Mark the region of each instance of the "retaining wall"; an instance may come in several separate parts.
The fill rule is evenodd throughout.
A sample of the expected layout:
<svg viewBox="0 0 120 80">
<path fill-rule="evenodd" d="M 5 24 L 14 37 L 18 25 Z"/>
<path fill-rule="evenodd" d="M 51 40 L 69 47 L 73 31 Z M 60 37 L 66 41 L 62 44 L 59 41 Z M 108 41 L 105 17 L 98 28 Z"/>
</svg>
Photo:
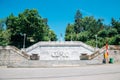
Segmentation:
<svg viewBox="0 0 120 80">
<path fill-rule="evenodd" d="M 28 61 L 29 59 L 29 55 L 28 55 L 16 48 L 11 46 L 5 46 L 7 47 L 0 46 L 0 66 L 12 66 L 14 64 Z M 22 65 L 22 64 L 21 63 L 21 65 Z"/>
<path fill-rule="evenodd" d="M 103 58 L 103 54 L 104 52 L 99 55 L 93 59 L 91 60 L 30 60 L 29 54 L 28 56 L 27 54 L 23 52 L 18 49 L 17 49 L 14 47 L 10 46 L 2 47 L 0 45 L 0 66 L 15 67 L 59 67 L 63 66 L 61 67 L 66 66 L 82 66 L 92 64 L 102 64 Z M 114 59 L 114 63 L 120 62 L 120 50 L 118 49 L 119 50 L 114 49 L 110 49 L 112 50 L 109 50 L 109 58 L 113 58 Z"/>
</svg>

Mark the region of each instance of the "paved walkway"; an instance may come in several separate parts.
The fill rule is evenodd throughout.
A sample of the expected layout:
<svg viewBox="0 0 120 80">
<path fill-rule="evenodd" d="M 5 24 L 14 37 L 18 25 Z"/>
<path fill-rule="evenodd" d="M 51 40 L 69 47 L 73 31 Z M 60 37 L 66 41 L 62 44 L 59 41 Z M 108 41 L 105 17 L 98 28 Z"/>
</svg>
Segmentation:
<svg viewBox="0 0 120 80">
<path fill-rule="evenodd" d="M 103 65 L 94 65 L 90 66 L 78 67 L 66 67 L 62 68 L 64 67 L 58 68 L 0 68 L 0 80 L 120 80 L 120 64 L 107 64 Z"/>
</svg>

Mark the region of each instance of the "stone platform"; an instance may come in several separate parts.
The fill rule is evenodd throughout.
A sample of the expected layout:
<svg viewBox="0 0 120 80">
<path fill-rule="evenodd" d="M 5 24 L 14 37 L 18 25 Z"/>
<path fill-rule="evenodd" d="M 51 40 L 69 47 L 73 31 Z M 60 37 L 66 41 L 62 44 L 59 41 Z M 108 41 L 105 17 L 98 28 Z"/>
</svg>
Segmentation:
<svg viewBox="0 0 120 80">
<path fill-rule="evenodd" d="M 62 43 L 57 43 L 57 45 L 56 45 L 52 43 L 52 45 L 51 45 L 47 43 L 44 44 L 40 42 L 41 43 L 38 43 L 34 45 L 33 46 L 26 49 L 26 52 L 24 52 L 13 46 L 0 46 L 0 66 L 15 67 L 52 67 L 69 66 L 81 66 L 93 64 L 102 64 L 103 58 L 103 53 L 105 52 L 105 48 L 104 47 L 100 49 L 99 49 L 95 52 L 92 53 L 94 49 L 89 46 L 87 48 L 87 45 L 80 42 L 75 42 L 75 44 L 73 43 L 69 44 L 68 42 L 64 44 Z M 109 58 L 113 58 L 114 59 L 114 63 L 116 63 L 120 62 L 120 46 L 109 45 Z M 39 57 L 40 55 L 40 60 L 31 60 L 30 58 L 30 54 L 29 52 L 35 51 L 35 49 L 37 49 L 39 50 L 39 47 L 41 51 L 40 52 Z M 85 51 L 91 51 L 91 53 L 87 55 L 91 58 L 87 60 L 81 60 L 80 58 L 80 54 L 84 52 L 81 52 L 86 50 L 80 50 L 83 48 L 87 50 Z M 52 56 L 52 52 L 54 53 L 54 51 L 63 51 L 65 52 L 63 53 L 55 54 Z M 64 56 L 64 53 L 68 52 L 67 51 L 70 53 L 66 56 Z M 45 51 L 47 53 L 41 53 Z M 57 50 L 56 48 L 57 46 Z M 37 52 L 39 53 L 39 51 Z M 27 51 L 28 53 L 26 53 Z M 74 52 L 75 51 L 77 52 Z"/>
<path fill-rule="evenodd" d="M 85 44 L 85 43 L 78 41 L 79 42 L 75 41 L 73 42 L 71 41 L 67 41 L 63 42 L 39 42 L 27 48 L 26 49 L 27 54 L 31 55 L 34 54 L 38 54 L 39 56 L 39 60 L 80 60 L 80 58 L 81 54 L 85 54 L 90 55 L 96 50 L 91 46 Z"/>
</svg>

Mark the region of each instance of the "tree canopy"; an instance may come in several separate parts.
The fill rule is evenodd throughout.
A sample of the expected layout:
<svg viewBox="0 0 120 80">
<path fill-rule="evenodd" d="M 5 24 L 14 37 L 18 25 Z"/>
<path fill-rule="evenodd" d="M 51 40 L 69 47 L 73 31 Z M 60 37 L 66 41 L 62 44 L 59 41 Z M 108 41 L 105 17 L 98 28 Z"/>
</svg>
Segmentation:
<svg viewBox="0 0 120 80">
<path fill-rule="evenodd" d="M 68 41 L 72 40 L 73 41 L 81 41 L 86 43 L 92 46 L 96 46 L 96 44 L 99 46 L 97 47 L 101 47 L 105 45 L 105 44 L 107 40 L 110 45 L 120 45 L 120 20 L 115 20 L 113 17 L 111 20 L 111 26 L 109 25 L 104 24 L 103 21 L 105 20 L 101 19 L 95 19 L 94 16 L 87 16 L 83 17 L 81 12 L 79 11 L 81 10 L 77 10 L 75 16 L 75 22 L 72 24 L 69 23 L 69 25 L 67 25 L 65 35 L 65 40 Z M 97 44 L 96 42 L 96 34 L 97 35 Z"/>
<path fill-rule="evenodd" d="M 25 37 L 26 46 L 24 47 L 27 47 L 37 42 L 42 41 L 56 41 L 57 39 L 57 37 L 53 30 L 51 30 L 48 24 L 47 25 L 48 19 L 46 18 L 42 18 L 36 9 L 27 9 L 20 13 L 19 12 L 18 16 L 15 16 L 12 12 L 7 18 L 3 19 L 0 19 L 0 45 L 13 45 L 19 48 L 22 48 L 23 46 L 23 41 Z M 117 20 L 113 18 L 111 18 L 111 22 L 110 25 L 107 25 L 105 24 L 103 19 L 98 19 L 94 18 L 94 16 L 83 16 L 80 10 L 77 10 L 75 15 L 74 17 L 74 21 L 72 24 L 70 23 L 69 22 L 66 28 L 65 35 L 65 41 L 81 41 L 86 43 L 89 45 L 94 46 L 97 44 L 99 48 L 105 45 L 106 41 L 111 45 L 120 45 L 120 19 Z M 26 33 L 26 37 L 25 35 Z M 97 34 L 97 38 L 96 36 Z M 97 39 L 97 43 L 96 42 Z"/>
<path fill-rule="evenodd" d="M 50 41 L 55 41 L 57 40 L 56 33 L 55 35 L 54 31 L 50 30 L 49 25 L 48 27 L 47 20 L 48 22 L 47 18 L 43 18 L 41 17 L 36 9 L 27 9 L 23 12 L 18 14 L 18 16 L 14 16 L 14 14 L 10 14 L 7 18 L 5 22 L 7 27 L 6 26 L 6 30 L 2 30 L 2 32 L 0 32 L 1 33 L 3 33 L 0 35 L 1 36 L 5 37 L 3 38 L 8 38 L 4 36 L 5 35 L 7 35 L 9 34 L 10 35 L 9 42 L 8 44 L 11 45 L 13 45 L 19 48 L 22 48 L 23 44 L 24 34 L 26 34 L 26 38 L 25 39 L 26 43 L 26 47 L 27 47 L 39 41 L 47 41 L 52 40 Z M 3 41 L 5 40 L 0 39 Z M 4 34 L 3 36 L 2 34 Z M 7 33 L 8 31 L 8 34 Z"/>
</svg>

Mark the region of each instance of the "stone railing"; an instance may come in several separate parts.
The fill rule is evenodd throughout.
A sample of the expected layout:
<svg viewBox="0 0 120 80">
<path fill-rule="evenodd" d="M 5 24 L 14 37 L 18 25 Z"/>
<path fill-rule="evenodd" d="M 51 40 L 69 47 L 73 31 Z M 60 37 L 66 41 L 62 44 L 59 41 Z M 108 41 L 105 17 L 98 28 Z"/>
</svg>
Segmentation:
<svg viewBox="0 0 120 80">
<path fill-rule="evenodd" d="M 101 54 L 104 54 L 106 50 L 106 47 L 105 46 L 100 49 L 94 52 L 93 54 L 89 55 L 81 55 L 81 59 L 82 57 L 84 61 L 84 59 L 89 60 L 93 59 Z M 109 50 L 120 50 L 120 46 L 116 45 L 109 45 Z"/>
<path fill-rule="evenodd" d="M 89 59 L 92 59 L 105 52 L 105 45 L 104 47 L 98 50 L 89 56 Z"/>
<path fill-rule="evenodd" d="M 29 55 L 23 51 L 22 51 L 17 48 L 13 46 L 10 47 L 12 47 L 12 51 L 13 50 L 27 59 L 30 59 L 30 55 Z"/>
<path fill-rule="evenodd" d="M 103 53 L 105 52 L 105 45 L 103 48 L 99 49 L 92 54 L 90 55 L 85 54 L 87 55 L 84 54 L 80 56 L 81 58 L 81 60 L 91 60 Z"/>
<path fill-rule="evenodd" d="M 111 50 L 120 50 L 120 46 L 116 45 L 110 45 L 109 48 Z"/>
<path fill-rule="evenodd" d="M 60 42 L 56 41 L 55 43 L 55 41 L 49 42 L 45 42 L 41 41 L 43 42 L 39 42 L 27 48 L 26 47 L 26 52 L 28 52 L 38 47 L 39 46 L 81 46 L 91 51 L 94 51 L 94 48 L 82 42 L 78 41 L 66 41 Z"/>
<path fill-rule="evenodd" d="M 2 49 L 7 50 L 11 50 L 20 55 L 27 59 L 30 59 L 30 56 L 26 53 L 13 46 L 5 46 L 7 47 L 3 46 L 0 46 L 0 49 L 4 50 Z"/>
</svg>

